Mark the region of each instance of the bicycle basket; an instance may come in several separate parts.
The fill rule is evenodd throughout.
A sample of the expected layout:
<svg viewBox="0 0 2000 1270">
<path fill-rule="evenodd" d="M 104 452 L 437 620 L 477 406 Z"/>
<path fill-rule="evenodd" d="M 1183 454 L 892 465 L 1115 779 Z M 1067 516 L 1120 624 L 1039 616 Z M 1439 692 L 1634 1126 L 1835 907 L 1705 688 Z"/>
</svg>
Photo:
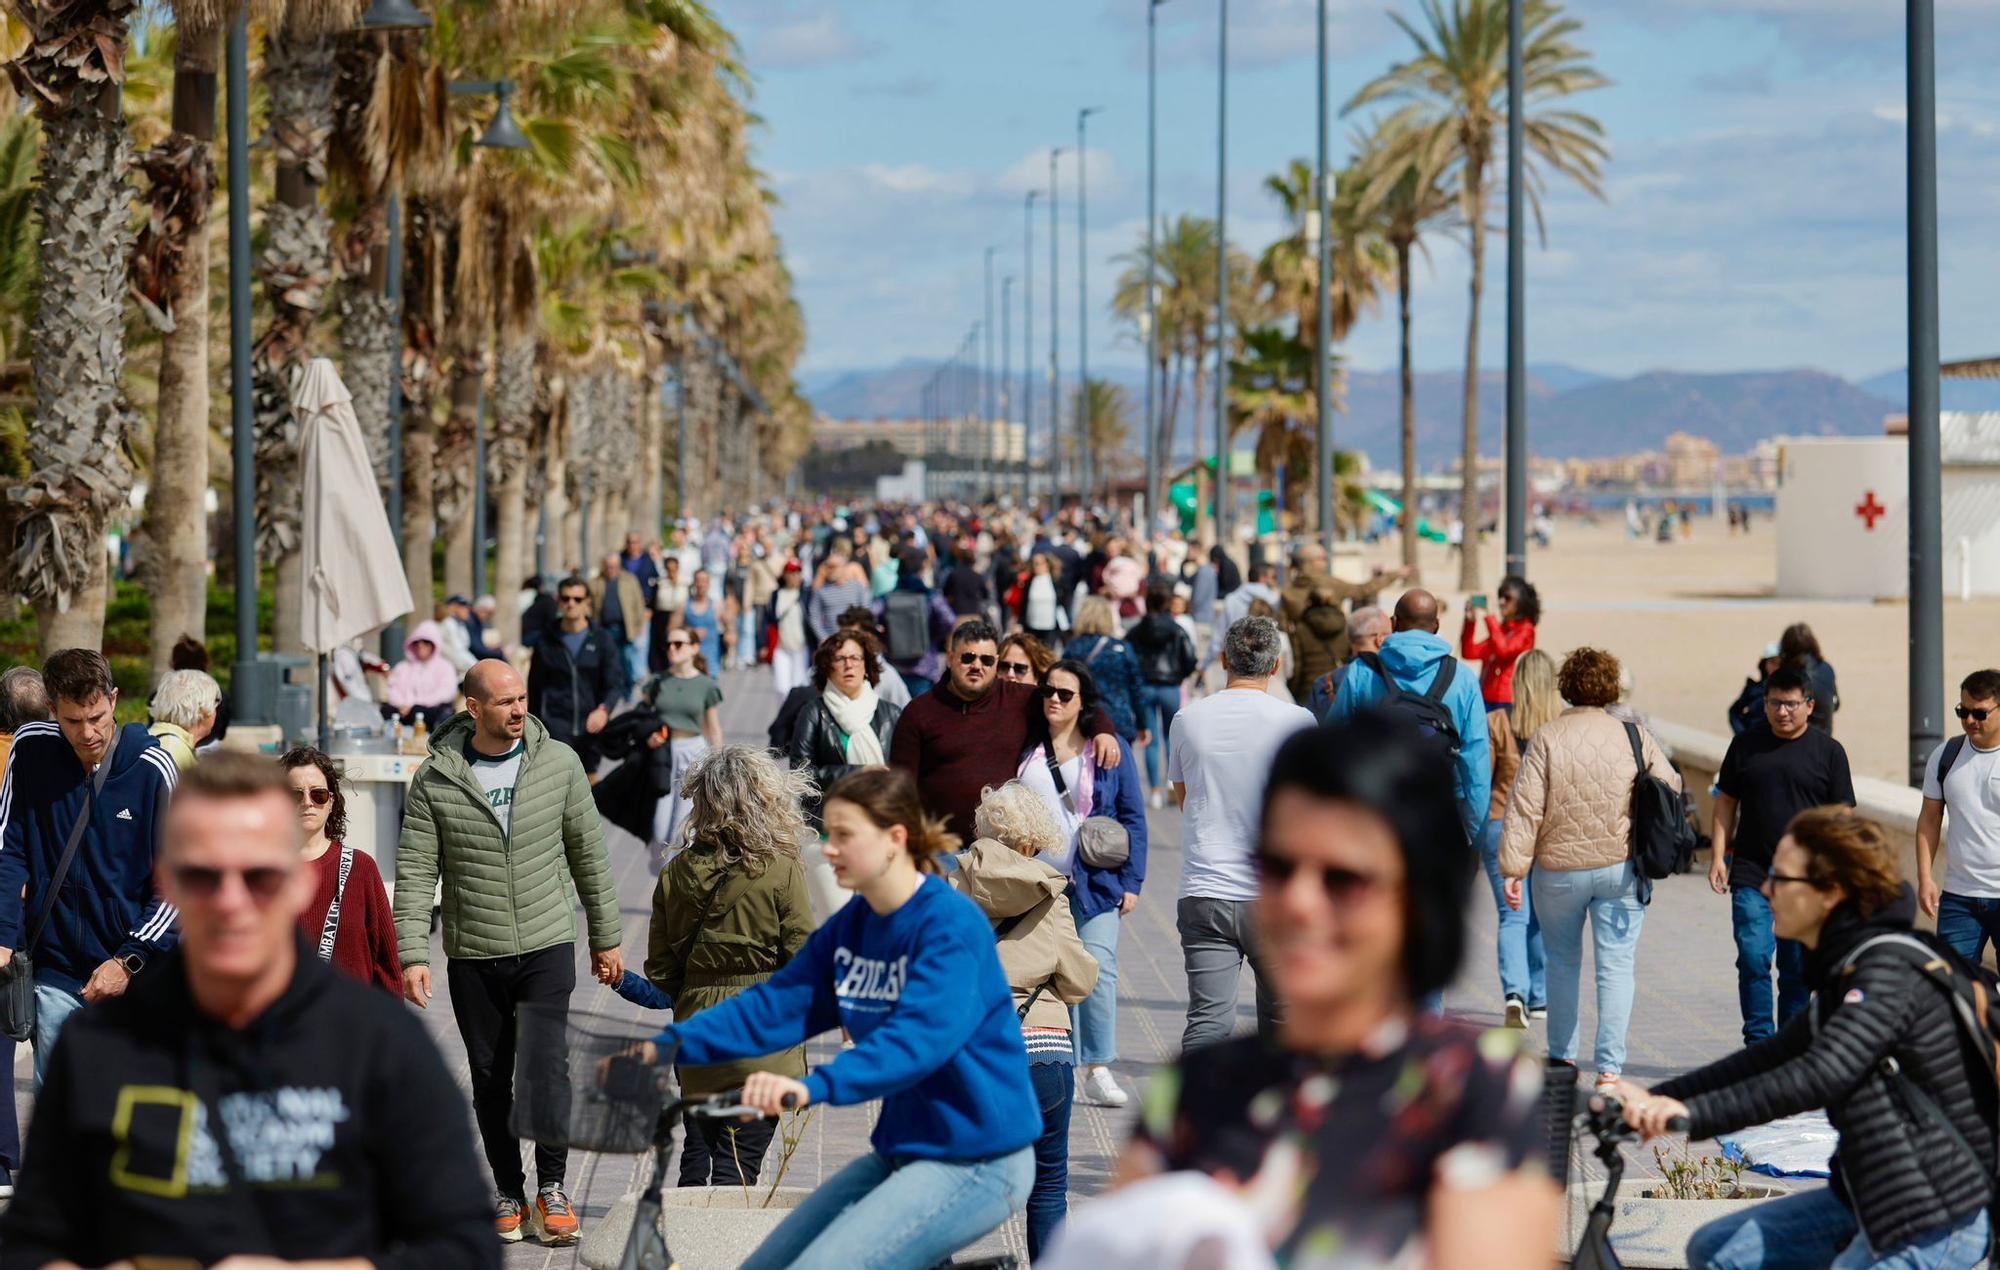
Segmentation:
<svg viewBox="0 0 2000 1270">
<path fill-rule="evenodd" d="M 509 1131 L 533 1142 L 601 1153 L 636 1154 L 651 1150 L 670 1091 L 669 1064 L 648 1064 L 636 1053 L 645 1036 L 635 1035 L 630 1022 L 568 1010 L 565 1006 L 523 1005 L 518 1009 L 514 1066 L 514 1099 Z"/>
</svg>

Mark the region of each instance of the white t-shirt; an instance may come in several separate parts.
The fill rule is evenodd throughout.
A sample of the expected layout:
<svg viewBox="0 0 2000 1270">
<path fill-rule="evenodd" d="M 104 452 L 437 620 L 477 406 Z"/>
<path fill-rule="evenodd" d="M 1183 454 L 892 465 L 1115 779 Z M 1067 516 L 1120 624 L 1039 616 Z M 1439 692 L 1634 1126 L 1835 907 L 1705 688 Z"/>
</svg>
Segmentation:
<svg viewBox="0 0 2000 1270">
<path fill-rule="evenodd" d="M 1253 859 L 1265 782 L 1276 750 L 1292 733 L 1316 723 L 1309 711 L 1259 692 L 1228 688 L 1188 705 L 1176 714 L 1170 727 L 1168 780 L 1184 784 L 1184 862 L 1179 896 L 1240 901 L 1256 898 L 1258 885 Z"/>
<path fill-rule="evenodd" d="M 468 743 L 465 752 L 477 783 L 488 798 L 489 805 L 503 832 L 511 838 L 511 812 L 514 794 L 525 749 L 524 740 L 504 755 L 496 758 L 479 752 Z"/>
<path fill-rule="evenodd" d="M 1074 803 L 1075 793 L 1082 775 L 1082 764 L 1085 754 L 1080 754 L 1071 760 L 1059 764 L 1066 793 L 1058 793 L 1046 761 L 1036 761 L 1025 766 L 1020 778 L 1025 785 L 1041 797 L 1055 815 L 1064 836 L 1063 846 L 1057 850 L 1043 852 L 1037 857 L 1067 876 L 1071 876 L 1076 838 L 1083 819 L 1076 814 Z M 1094 809 L 1100 815 L 1107 809 Z"/>
<path fill-rule="evenodd" d="M 1945 842 L 1946 864 L 1941 885 L 1945 892 L 1975 898 L 2000 898 L 2000 748 L 1982 751 L 1966 740 L 1940 789 L 1937 773 L 1944 745 L 1935 748 L 1927 761 L 1922 788 L 1923 798 L 1945 802 Z"/>
</svg>

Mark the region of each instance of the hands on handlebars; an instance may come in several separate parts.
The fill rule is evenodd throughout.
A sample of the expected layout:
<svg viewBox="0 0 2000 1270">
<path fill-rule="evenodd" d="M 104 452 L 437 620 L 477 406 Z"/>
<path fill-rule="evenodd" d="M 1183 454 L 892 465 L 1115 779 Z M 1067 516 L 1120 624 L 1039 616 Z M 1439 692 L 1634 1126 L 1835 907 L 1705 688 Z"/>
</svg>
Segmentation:
<svg viewBox="0 0 2000 1270">
<path fill-rule="evenodd" d="M 1688 1108 L 1678 1100 L 1652 1094 L 1644 1088 L 1622 1080 L 1614 1091 L 1594 1097 L 1591 1103 L 1593 1110 L 1601 1110 L 1609 1116 L 1618 1118 L 1641 1136 L 1643 1142 L 1672 1134 L 1685 1133 L 1689 1126 Z"/>
<path fill-rule="evenodd" d="M 811 1091 L 801 1082 L 769 1071 L 750 1074 L 742 1090 L 698 1100 L 699 1105 L 707 1109 L 743 1107 L 763 1116 L 777 1116 L 785 1111 L 803 1107 L 811 1103 Z M 629 1068 L 634 1061 L 650 1069 L 660 1063 L 661 1056 L 654 1041 L 637 1042 L 623 1057 L 602 1060 L 598 1065 L 598 1081 L 601 1088 L 616 1088 L 630 1096 L 626 1087 L 634 1084 L 639 1076 Z"/>
</svg>

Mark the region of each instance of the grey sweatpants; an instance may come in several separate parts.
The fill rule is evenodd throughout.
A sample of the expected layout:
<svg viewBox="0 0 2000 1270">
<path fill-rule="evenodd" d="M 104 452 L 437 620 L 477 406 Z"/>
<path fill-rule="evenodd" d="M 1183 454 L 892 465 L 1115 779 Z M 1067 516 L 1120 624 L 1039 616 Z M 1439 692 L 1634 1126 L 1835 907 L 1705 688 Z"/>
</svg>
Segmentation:
<svg viewBox="0 0 2000 1270">
<path fill-rule="evenodd" d="M 1232 1035 L 1238 999 L 1241 966 L 1248 959 L 1255 979 L 1258 1032 L 1271 1035 L 1281 1018 L 1275 983 L 1255 948 L 1252 917 L 1253 902 L 1184 896 L 1177 903 L 1177 925 L 1184 954 L 1189 1000 L 1182 1045 L 1184 1051 L 1226 1040 Z"/>
</svg>

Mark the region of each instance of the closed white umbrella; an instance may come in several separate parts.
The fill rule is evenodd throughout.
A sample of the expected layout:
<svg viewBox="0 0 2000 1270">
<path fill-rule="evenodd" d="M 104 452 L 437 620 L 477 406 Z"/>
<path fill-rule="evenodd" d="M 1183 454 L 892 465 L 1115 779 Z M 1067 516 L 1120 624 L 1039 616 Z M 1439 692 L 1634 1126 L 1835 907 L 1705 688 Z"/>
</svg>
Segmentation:
<svg viewBox="0 0 2000 1270">
<path fill-rule="evenodd" d="M 348 392 L 330 359 L 313 358 L 293 389 L 292 406 L 299 423 L 303 473 L 302 574 L 302 640 L 307 649 L 322 656 L 351 639 L 411 612 L 413 605 L 397 547 Z M 321 731 L 324 742 L 327 705 L 322 661 Z"/>
</svg>

